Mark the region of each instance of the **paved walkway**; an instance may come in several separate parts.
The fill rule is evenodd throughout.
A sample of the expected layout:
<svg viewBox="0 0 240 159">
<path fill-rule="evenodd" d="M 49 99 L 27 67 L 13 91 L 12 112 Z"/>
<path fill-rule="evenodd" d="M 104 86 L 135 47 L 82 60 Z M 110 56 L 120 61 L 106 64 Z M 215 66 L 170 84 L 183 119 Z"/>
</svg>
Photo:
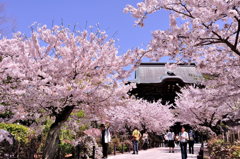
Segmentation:
<svg viewBox="0 0 240 159">
<path fill-rule="evenodd" d="M 114 156 L 110 156 L 109 159 L 181 159 L 181 155 L 180 148 L 178 145 L 176 148 L 175 146 L 175 153 L 170 153 L 168 152 L 168 148 L 161 148 L 163 147 L 158 148 L 150 149 L 146 151 L 140 151 L 138 155 L 134 155 L 127 153 L 129 154 L 122 154 Z M 195 150 L 195 154 L 188 154 L 188 159 L 197 159 L 197 153 L 198 153 L 200 148 L 200 144 L 195 144 L 194 146 Z"/>
</svg>

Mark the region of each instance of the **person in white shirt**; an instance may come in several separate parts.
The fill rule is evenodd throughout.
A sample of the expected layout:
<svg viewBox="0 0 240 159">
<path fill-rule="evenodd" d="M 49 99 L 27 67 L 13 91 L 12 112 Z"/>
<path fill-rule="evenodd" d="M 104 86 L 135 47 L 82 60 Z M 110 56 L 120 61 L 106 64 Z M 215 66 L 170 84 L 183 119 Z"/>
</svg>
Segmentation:
<svg viewBox="0 0 240 159">
<path fill-rule="evenodd" d="M 143 133 L 143 138 L 142 136 L 143 144 L 143 149 L 146 150 L 148 149 L 149 140 L 148 137 L 148 133 L 144 132 L 146 133 Z"/>
<path fill-rule="evenodd" d="M 101 124 L 100 127 L 102 131 L 101 143 L 102 145 L 103 155 L 103 159 L 107 159 L 108 155 L 108 150 L 109 144 L 111 140 L 111 135 L 109 129 L 109 125 L 105 126 L 107 125 Z"/>
<path fill-rule="evenodd" d="M 187 143 L 189 139 L 188 133 L 186 132 L 184 127 L 182 127 L 181 130 L 180 135 L 179 133 L 180 143 L 181 151 L 182 159 L 187 159 Z"/>
<path fill-rule="evenodd" d="M 174 143 L 175 136 L 174 132 L 171 130 L 169 132 L 168 131 L 166 135 L 168 140 L 169 153 L 174 153 L 175 141 Z"/>
</svg>

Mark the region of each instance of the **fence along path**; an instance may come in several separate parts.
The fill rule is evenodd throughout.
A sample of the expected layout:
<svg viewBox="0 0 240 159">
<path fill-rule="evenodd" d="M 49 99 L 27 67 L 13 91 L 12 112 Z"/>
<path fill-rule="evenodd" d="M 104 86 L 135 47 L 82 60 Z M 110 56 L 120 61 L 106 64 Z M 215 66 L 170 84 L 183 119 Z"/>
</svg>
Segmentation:
<svg viewBox="0 0 240 159">
<path fill-rule="evenodd" d="M 151 149 L 144 151 L 145 150 L 140 151 L 138 155 L 133 155 L 130 153 L 126 154 L 122 154 L 114 156 L 110 156 L 109 159 L 181 159 L 181 155 L 180 148 L 181 147 L 177 146 L 175 148 L 175 153 L 168 153 L 169 149 L 165 147 L 162 147 Z M 199 151 L 201 145 L 199 144 L 195 144 L 194 146 L 195 150 L 195 154 L 188 154 L 188 159 L 197 159 L 197 154 Z"/>
</svg>

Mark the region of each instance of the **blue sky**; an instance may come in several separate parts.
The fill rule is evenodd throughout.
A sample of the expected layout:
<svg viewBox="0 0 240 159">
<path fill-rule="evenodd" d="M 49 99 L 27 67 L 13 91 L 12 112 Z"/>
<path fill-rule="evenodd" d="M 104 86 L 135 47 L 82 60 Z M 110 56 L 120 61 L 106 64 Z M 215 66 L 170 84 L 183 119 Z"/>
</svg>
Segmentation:
<svg viewBox="0 0 240 159">
<path fill-rule="evenodd" d="M 119 52 L 123 54 L 126 50 L 138 47 L 144 48 L 147 44 L 151 38 L 151 32 L 157 29 L 164 29 L 168 28 L 168 13 L 163 11 L 153 15 L 147 18 L 145 26 L 142 28 L 134 26 L 134 18 L 129 14 L 123 13 L 123 8 L 128 4 L 135 4 L 140 1 L 136 0 L 0 0 L 5 3 L 5 8 L 4 15 L 8 17 L 14 22 L 14 31 L 20 31 L 26 34 L 30 33 L 29 26 L 35 22 L 37 22 L 41 24 L 45 24 L 51 27 L 53 23 L 59 25 L 63 22 L 64 25 L 68 25 L 72 26 L 76 25 L 79 30 L 82 30 L 86 28 L 86 26 L 96 26 L 98 23 L 101 30 L 105 30 L 109 36 L 115 38 L 113 39 L 119 40 L 116 44 L 117 47 L 119 47 Z"/>
</svg>

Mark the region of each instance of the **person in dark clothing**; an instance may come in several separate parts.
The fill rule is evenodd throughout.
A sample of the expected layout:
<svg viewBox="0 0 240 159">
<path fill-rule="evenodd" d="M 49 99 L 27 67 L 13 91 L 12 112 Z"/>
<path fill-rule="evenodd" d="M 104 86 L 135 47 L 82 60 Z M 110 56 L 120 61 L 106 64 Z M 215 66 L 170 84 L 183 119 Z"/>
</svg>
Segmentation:
<svg viewBox="0 0 240 159">
<path fill-rule="evenodd" d="M 103 159 L 107 159 L 108 155 L 108 149 L 110 140 L 111 142 L 111 137 L 109 129 L 109 127 L 107 127 L 103 124 L 101 124 L 100 129 L 101 127 L 102 135 L 101 139 L 102 149 L 103 155 Z"/>
<path fill-rule="evenodd" d="M 188 140 L 189 146 L 189 154 L 194 154 L 194 144 L 195 140 L 194 142 L 195 135 L 193 130 L 190 130 L 189 133 L 189 142 Z"/>
</svg>

